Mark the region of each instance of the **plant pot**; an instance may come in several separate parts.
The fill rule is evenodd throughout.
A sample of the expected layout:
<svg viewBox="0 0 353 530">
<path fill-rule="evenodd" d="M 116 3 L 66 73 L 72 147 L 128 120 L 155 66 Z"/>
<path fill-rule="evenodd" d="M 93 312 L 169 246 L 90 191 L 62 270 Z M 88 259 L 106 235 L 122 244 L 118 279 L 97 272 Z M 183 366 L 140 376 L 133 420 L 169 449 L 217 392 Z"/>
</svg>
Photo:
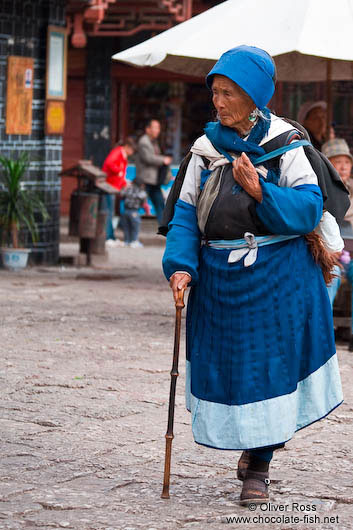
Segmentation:
<svg viewBox="0 0 353 530">
<path fill-rule="evenodd" d="M 14 249 L 16 248 L 8 248 L 2 247 L 0 250 L 2 258 L 2 262 L 4 267 L 9 270 L 16 271 L 24 269 L 27 266 L 28 256 L 31 251 L 30 249 L 20 248 Z"/>
</svg>

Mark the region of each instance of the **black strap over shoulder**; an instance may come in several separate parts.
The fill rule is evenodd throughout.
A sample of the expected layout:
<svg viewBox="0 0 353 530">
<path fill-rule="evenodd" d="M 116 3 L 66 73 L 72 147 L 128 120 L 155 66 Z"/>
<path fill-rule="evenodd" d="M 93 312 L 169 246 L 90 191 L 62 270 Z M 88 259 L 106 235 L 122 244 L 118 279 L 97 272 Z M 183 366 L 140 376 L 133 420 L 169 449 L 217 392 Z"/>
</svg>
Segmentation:
<svg viewBox="0 0 353 530">
<path fill-rule="evenodd" d="M 297 140 L 307 139 L 302 132 L 295 128 L 284 132 L 280 134 L 274 138 L 265 143 L 261 146 L 265 151 L 266 153 L 270 153 L 284 146 L 289 145 L 292 141 Z M 281 154 L 265 162 L 268 169 L 277 169 L 279 165 L 280 157 L 281 159 L 282 154 Z"/>
<path fill-rule="evenodd" d="M 180 195 L 181 190 L 184 180 L 187 168 L 191 158 L 192 154 L 190 151 L 184 158 L 181 163 L 179 169 L 168 196 L 165 207 L 163 213 L 161 225 L 158 228 L 157 234 L 161 235 L 166 236 L 168 232 L 168 226 L 172 219 L 174 215 L 174 208 L 177 201 Z"/>
</svg>

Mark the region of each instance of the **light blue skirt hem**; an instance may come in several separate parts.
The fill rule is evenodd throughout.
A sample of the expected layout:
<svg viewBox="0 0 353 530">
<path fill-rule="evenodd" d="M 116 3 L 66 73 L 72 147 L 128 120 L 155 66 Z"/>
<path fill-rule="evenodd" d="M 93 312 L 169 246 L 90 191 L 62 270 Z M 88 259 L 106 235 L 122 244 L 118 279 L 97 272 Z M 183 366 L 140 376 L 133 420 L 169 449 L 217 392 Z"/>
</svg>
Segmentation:
<svg viewBox="0 0 353 530">
<path fill-rule="evenodd" d="M 201 400 L 191 394 L 191 367 L 190 362 L 186 360 L 186 408 L 192 413 L 192 429 L 195 442 L 209 447 L 226 450 L 243 450 L 279 444 L 291 439 L 295 432 L 323 418 L 343 402 L 343 397 L 336 353 L 320 368 L 298 383 L 297 388 L 294 392 L 274 398 L 242 405 L 227 405 Z"/>
<path fill-rule="evenodd" d="M 198 445 L 202 445 L 213 449 L 230 451 L 235 450 L 241 451 L 246 450 L 261 449 L 265 448 L 262 446 L 257 448 L 253 447 L 245 448 L 231 448 L 217 447 L 209 445 L 199 442 L 196 439 L 195 441 Z M 337 407 L 341 405 L 344 401 L 343 400 L 339 403 L 323 417 L 318 419 L 311 423 L 302 427 L 296 431 L 294 432 L 297 432 L 302 429 L 311 425 L 314 423 L 323 419 L 336 409 Z M 278 443 L 280 444 L 284 444 L 291 440 L 289 438 L 288 440 L 284 440 Z M 279 445 L 277 444 L 271 444 L 271 446 L 274 445 Z M 187 410 L 191 412 L 189 409 Z"/>
</svg>

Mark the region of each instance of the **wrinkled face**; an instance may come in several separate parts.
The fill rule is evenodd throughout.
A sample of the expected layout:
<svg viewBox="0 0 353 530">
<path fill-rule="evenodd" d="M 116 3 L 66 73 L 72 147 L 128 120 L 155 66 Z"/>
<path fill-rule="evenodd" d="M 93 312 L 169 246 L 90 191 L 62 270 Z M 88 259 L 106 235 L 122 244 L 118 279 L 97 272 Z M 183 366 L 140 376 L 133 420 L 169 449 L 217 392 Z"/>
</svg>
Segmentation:
<svg viewBox="0 0 353 530">
<path fill-rule="evenodd" d="M 352 166 L 352 162 L 350 158 L 348 156 L 344 155 L 338 155 L 333 157 L 332 158 L 331 156 L 330 161 L 335 168 L 339 174 L 343 182 L 347 182 L 349 179 L 351 174 Z"/>
<path fill-rule="evenodd" d="M 146 128 L 146 132 L 150 138 L 155 139 L 157 139 L 160 134 L 161 126 L 160 127 L 160 122 L 156 120 L 152 120 L 149 126 L 147 127 Z"/>
<path fill-rule="evenodd" d="M 219 75 L 215 75 L 213 79 L 212 88 L 213 97 L 212 100 L 218 114 L 220 120 L 223 125 L 239 130 L 243 129 L 247 130 L 250 129 L 250 123 L 248 119 L 251 112 L 255 109 L 255 105 L 249 96 L 237 85 L 227 77 Z"/>
</svg>

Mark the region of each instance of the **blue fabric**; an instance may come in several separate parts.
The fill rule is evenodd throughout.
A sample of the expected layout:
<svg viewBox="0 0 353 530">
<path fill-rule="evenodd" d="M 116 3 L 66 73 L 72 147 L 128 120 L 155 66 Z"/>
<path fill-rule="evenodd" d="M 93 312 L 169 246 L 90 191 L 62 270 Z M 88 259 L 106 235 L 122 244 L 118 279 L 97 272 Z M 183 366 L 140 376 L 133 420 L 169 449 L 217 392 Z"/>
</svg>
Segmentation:
<svg viewBox="0 0 353 530">
<path fill-rule="evenodd" d="M 311 232 L 318 224 L 322 216 L 323 202 L 322 194 L 319 186 L 306 184 L 294 187 L 295 188 L 280 187 L 260 179 L 263 197 L 262 202 L 256 205 L 256 211 L 258 216 L 265 225 L 272 233 L 284 235 L 293 234 L 306 234 Z"/>
<path fill-rule="evenodd" d="M 353 259 L 345 268 L 345 273 L 347 278 L 351 285 L 353 285 Z M 352 297 L 352 302 L 353 300 L 353 295 Z M 353 313 L 352 314 L 353 316 Z"/>
<path fill-rule="evenodd" d="M 353 293 L 353 261 L 352 261 L 345 267 L 344 271 L 344 275 L 345 273 L 347 279 L 351 285 L 352 291 Z M 352 293 L 351 300 L 351 316 L 352 314 L 351 323 L 351 331 L 353 336 L 353 295 Z"/>
<path fill-rule="evenodd" d="M 267 161 L 294 149 L 301 147 L 312 145 L 308 140 L 298 140 L 291 143 L 284 145 L 283 146 L 279 148 L 269 152 L 255 160 L 253 160 L 254 165 L 258 165 L 263 163 L 263 162 Z"/>
<path fill-rule="evenodd" d="M 197 223 L 196 208 L 178 198 L 175 208 L 175 212 L 172 220 L 169 226 L 169 230 L 167 236 L 166 246 L 162 262 L 164 274 L 168 280 L 173 273 L 178 270 L 186 271 L 191 275 L 192 279 L 191 285 L 195 284 L 198 280 L 198 272 L 201 235 Z"/>
<path fill-rule="evenodd" d="M 201 172 L 200 179 L 200 191 L 202 190 L 206 182 L 210 175 L 211 175 L 212 171 L 207 169 L 203 169 Z"/>
<path fill-rule="evenodd" d="M 238 153 L 246 152 L 252 160 L 256 156 L 264 155 L 265 151 L 262 147 L 258 145 L 267 133 L 271 125 L 270 112 L 268 109 L 264 109 L 266 119 L 259 119 L 258 121 L 252 129 L 246 141 L 241 138 L 233 128 L 222 125 L 220 121 L 212 122 L 208 122 L 205 127 L 204 131 L 207 137 L 216 148 L 219 147 L 227 151 Z"/>
<path fill-rule="evenodd" d="M 291 439 L 295 432 L 323 418 L 342 403 L 343 398 L 338 366 L 337 355 L 333 355 L 325 364 L 305 379 L 299 382 L 295 391 L 275 398 L 241 405 L 228 405 L 202 400 L 194 397 L 191 393 L 191 363 L 186 360 L 186 385 L 185 389 L 186 405 L 191 414 L 193 435 L 196 443 L 222 450 L 233 450 L 263 448 L 283 443 Z"/>
<path fill-rule="evenodd" d="M 208 240 L 208 245 L 214 248 L 221 249 L 230 249 L 245 248 L 248 246 L 245 239 L 243 237 L 242 239 L 230 240 Z M 256 236 L 255 239 L 258 246 L 262 246 L 280 242 L 295 238 L 301 236 L 297 235 L 267 235 L 265 236 Z"/>
<path fill-rule="evenodd" d="M 298 148 L 303 146 L 313 145 L 307 140 L 299 140 L 292 143 L 283 146 L 279 148 L 269 152 L 255 159 L 253 157 L 252 162 L 255 166 L 277 157 L 287 152 Z M 235 160 L 228 152 L 219 146 L 217 146 L 217 150 L 231 163 Z"/>
<path fill-rule="evenodd" d="M 334 273 L 335 275 L 332 281 L 327 287 L 329 297 L 332 308 L 337 293 L 341 283 L 341 270 L 340 268 L 337 264 L 334 268 Z"/>
<path fill-rule="evenodd" d="M 332 313 L 321 270 L 312 257 L 304 238 L 300 237 L 285 242 L 259 247 L 256 264 L 244 268 L 243 261 L 228 264 L 229 250 L 219 250 L 204 246 L 201 250 L 198 284 L 192 288 L 189 298 L 187 313 L 187 357 L 191 363 L 193 396 L 206 401 L 231 405 L 241 405 L 277 397 L 295 391 L 297 384 L 323 365 L 335 352 Z"/>
<path fill-rule="evenodd" d="M 222 75 L 230 79 L 243 89 L 251 98 L 257 107 L 261 109 L 269 102 L 274 92 L 275 85 L 274 81 L 275 71 L 275 65 L 270 55 L 265 51 L 259 48 L 252 46 L 242 45 L 229 50 L 222 55 L 206 77 L 206 84 L 211 89 L 214 75 Z"/>
</svg>

